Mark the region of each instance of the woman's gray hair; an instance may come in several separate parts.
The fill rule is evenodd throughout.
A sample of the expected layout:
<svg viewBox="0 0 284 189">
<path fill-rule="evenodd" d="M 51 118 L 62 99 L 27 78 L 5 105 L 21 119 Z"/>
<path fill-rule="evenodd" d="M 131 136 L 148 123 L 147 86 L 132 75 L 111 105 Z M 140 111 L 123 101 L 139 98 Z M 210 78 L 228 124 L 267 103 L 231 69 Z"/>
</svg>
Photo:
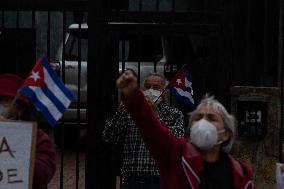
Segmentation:
<svg viewBox="0 0 284 189">
<path fill-rule="evenodd" d="M 206 94 L 204 98 L 201 101 L 195 110 L 189 114 L 190 118 L 189 116 L 188 130 L 191 126 L 192 122 L 192 117 L 194 117 L 194 116 L 201 107 L 211 107 L 214 111 L 218 113 L 222 119 L 224 123 L 224 129 L 229 132 L 231 133 L 231 137 L 228 142 L 224 143 L 227 145 L 222 146 L 222 150 L 225 152 L 229 152 L 231 149 L 235 139 L 236 131 L 235 125 L 236 125 L 235 117 L 233 115 L 229 114 L 225 107 L 217 100 L 216 100 L 214 96 L 210 96 Z"/>
<path fill-rule="evenodd" d="M 162 81 L 163 85 L 163 87 L 165 87 L 167 83 L 167 81 L 164 75 L 161 74 L 156 72 L 150 72 L 145 78 L 143 83 L 145 83 L 145 82 L 149 77 L 153 76 L 160 77 Z"/>
</svg>

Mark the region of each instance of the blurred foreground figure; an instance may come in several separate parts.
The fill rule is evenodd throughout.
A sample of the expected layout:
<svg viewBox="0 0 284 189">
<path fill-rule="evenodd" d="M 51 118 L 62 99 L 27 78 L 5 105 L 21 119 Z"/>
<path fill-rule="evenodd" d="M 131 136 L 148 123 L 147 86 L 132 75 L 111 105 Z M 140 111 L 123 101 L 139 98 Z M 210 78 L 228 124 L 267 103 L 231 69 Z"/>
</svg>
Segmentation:
<svg viewBox="0 0 284 189">
<path fill-rule="evenodd" d="M 17 100 L 13 101 L 17 94 L 18 89 L 22 86 L 24 80 L 18 76 L 13 74 L 2 74 L 0 77 L 0 112 L 1 120 L 13 120 L 32 121 L 36 121 L 34 113 L 32 108 L 29 104 L 28 99 L 24 96 L 18 96 Z M 48 135 L 42 130 L 38 126 L 37 130 L 34 168 L 33 187 L 35 189 L 45 189 L 52 178 L 55 172 L 56 168 L 56 154 L 52 143 Z"/>
</svg>

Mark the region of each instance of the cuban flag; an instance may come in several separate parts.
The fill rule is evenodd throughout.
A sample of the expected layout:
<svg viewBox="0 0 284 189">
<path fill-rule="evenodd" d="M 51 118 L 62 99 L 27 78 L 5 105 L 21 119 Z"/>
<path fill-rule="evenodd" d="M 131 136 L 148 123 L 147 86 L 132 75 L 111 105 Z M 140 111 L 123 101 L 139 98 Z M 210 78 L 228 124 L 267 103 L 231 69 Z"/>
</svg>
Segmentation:
<svg viewBox="0 0 284 189">
<path fill-rule="evenodd" d="M 64 112 L 68 107 L 74 98 L 74 94 L 67 88 L 56 73 L 51 67 L 47 59 L 43 56 L 41 56 L 24 82 L 23 86 L 19 90 L 18 92 L 23 94 L 27 96 L 29 100 L 44 116 L 48 120 L 49 124 L 53 127 L 55 126 L 57 121 L 61 118 Z"/>
<path fill-rule="evenodd" d="M 170 91 L 173 95 L 174 94 L 177 99 L 178 100 L 182 102 L 191 105 L 189 106 L 194 106 L 193 90 L 192 85 L 192 78 L 189 72 L 187 65 L 183 65 L 183 67 L 181 68 L 170 82 L 167 87 Z"/>
</svg>

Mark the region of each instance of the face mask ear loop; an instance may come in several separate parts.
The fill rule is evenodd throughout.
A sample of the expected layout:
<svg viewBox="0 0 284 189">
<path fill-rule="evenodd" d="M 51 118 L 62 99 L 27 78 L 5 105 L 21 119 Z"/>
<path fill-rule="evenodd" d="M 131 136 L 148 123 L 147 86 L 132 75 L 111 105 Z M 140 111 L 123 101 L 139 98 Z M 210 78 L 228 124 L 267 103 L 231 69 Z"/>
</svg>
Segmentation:
<svg viewBox="0 0 284 189">
<path fill-rule="evenodd" d="M 226 131 L 226 129 L 222 129 L 216 132 L 219 134 L 222 133 Z"/>
</svg>

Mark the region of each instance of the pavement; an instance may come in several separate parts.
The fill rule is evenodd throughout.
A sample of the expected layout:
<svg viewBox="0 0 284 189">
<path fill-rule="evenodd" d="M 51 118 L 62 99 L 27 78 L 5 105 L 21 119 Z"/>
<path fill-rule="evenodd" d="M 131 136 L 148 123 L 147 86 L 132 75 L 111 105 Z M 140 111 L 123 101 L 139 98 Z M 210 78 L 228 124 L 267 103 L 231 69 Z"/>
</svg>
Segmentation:
<svg viewBox="0 0 284 189">
<path fill-rule="evenodd" d="M 78 184 L 78 188 L 76 186 L 76 150 L 74 150 L 68 149 L 63 152 L 59 149 L 56 149 L 57 155 L 57 169 L 55 174 L 48 186 L 47 189 L 83 189 L 85 188 L 85 152 L 80 150 L 79 155 L 79 166 L 78 179 L 79 177 Z M 60 181 L 60 174 L 62 167 L 63 165 L 63 182 Z M 63 163 L 61 163 L 61 158 L 62 152 L 63 154 Z"/>
</svg>

